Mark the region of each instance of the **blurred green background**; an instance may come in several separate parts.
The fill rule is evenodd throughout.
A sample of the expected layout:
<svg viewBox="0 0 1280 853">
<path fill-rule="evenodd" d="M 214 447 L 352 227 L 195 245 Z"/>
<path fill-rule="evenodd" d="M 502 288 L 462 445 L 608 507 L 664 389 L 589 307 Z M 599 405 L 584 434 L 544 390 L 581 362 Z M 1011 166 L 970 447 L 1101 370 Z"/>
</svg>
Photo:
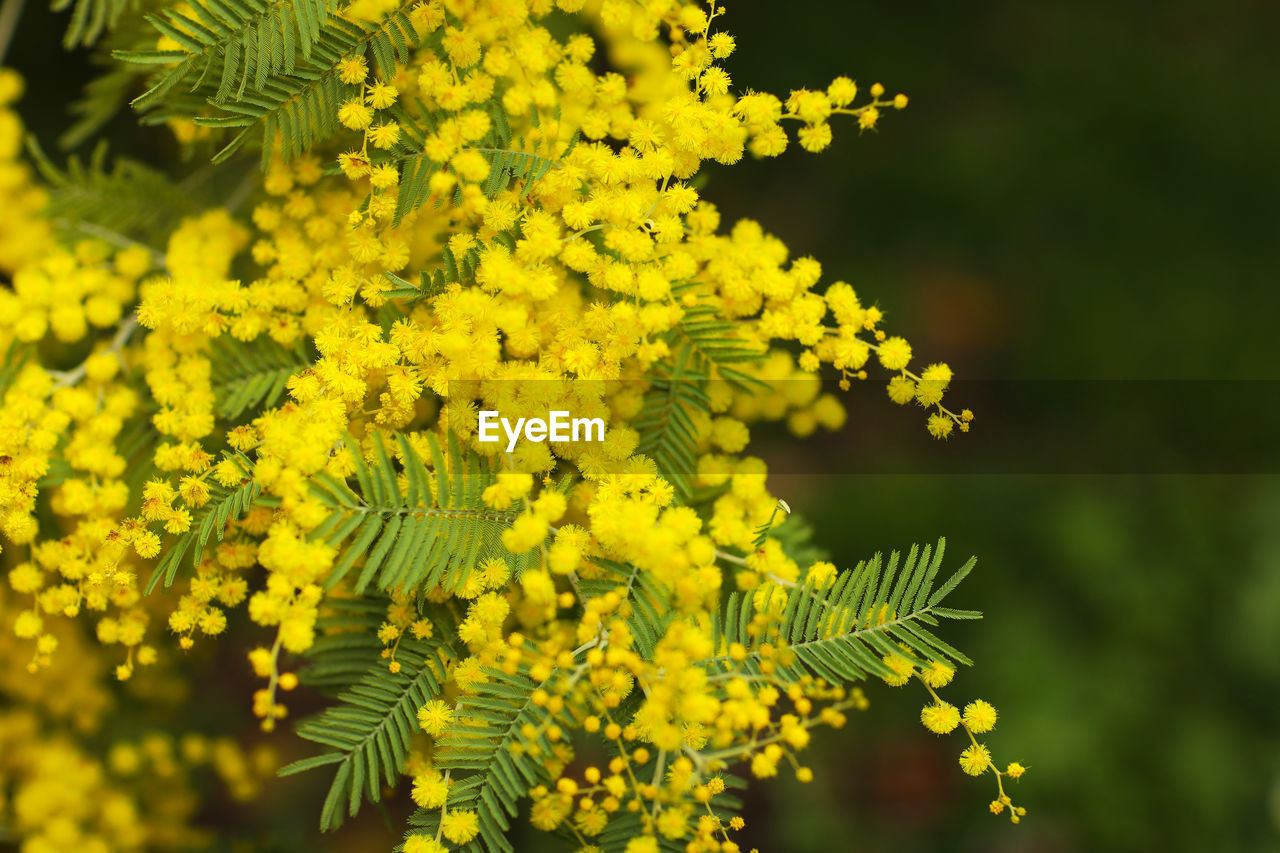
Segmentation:
<svg viewBox="0 0 1280 853">
<path fill-rule="evenodd" d="M 803 2 L 780 7 L 732 3 L 726 23 L 741 46 L 729 66 L 738 86 L 774 91 L 823 86 L 838 72 L 912 96 L 907 111 L 886 115 L 879 134 L 837 128 L 834 146 L 819 157 L 791 150 L 780 161 L 748 164 L 707 188 L 729 216 L 754 215 L 799 253 L 820 258 L 828 278 L 845 279 L 880 304 L 925 360 L 946 359 L 961 377 L 984 379 L 1280 379 L 1274 320 L 1280 307 L 1280 117 L 1271 105 L 1280 83 L 1275 43 L 1280 7 L 1263 2 L 872 2 Z M 1273 850 L 1280 846 L 1280 678 L 1280 481 L 1274 476 L 835 475 L 802 477 L 773 487 L 808 516 L 839 563 L 946 534 L 954 563 L 976 553 L 979 566 L 954 599 L 987 615 L 948 634 L 977 662 L 949 687 L 952 702 L 986 697 L 1003 715 L 989 742 L 998 760 L 1019 760 L 1031 768 L 1013 793 L 1031 812 L 1018 828 L 984 812 L 991 790 L 961 775 L 954 760 L 963 742 L 929 735 L 914 719 L 924 699 L 919 690 L 874 689 L 868 718 L 818 740 L 814 785 L 779 783 L 752 800 L 748 833 L 764 850 L 932 851 Z M 1177 431 L 1177 416 L 1110 424 L 1101 410 L 1102 430 Z M 873 433 L 842 452 L 875 456 Z M 889 422 L 904 430 L 920 429 L 916 411 Z M 882 402 L 864 394 L 869 416 L 883 425 Z M 1218 440 L 1231 442 L 1234 415 L 1223 415 Z"/>
<path fill-rule="evenodd" d="M 878 134 L 838 125 L 832 150 L 816 157 L 800 151 L 714 175 L 705 192 L 731 217 L 750 216 L 880 304 L 925 360 L 946 359 L 962 377 L 986 379 L 1276 379 L 1280 201 L 1280 64 L 1274 46 L 1280 8 L 1270 2 L 840 2 L 731 2 L 724 25 L 740 42 L 728 66 L 737 87 L 774 91 L 823 86 L 841 72 L 912 96 L 908 110 L 887 115 Z M 1003 713 L 990 742 L 999 761 L 1019 760 L 1031 769 L 1013 793 L 1031 812 L 1019 828 L 986 814 L 990 780 L 970 781 L 955 764 L 960 739 L 933 737 L 919 727 L 920 690 L 872 688 L 872 709 L 842 732 L 822 733 L 812 750 L 817 782 L 759 785 L 750 796 L 745 844 L 773 851 L 922 851 L 1273 850 L 1280 846 L 1280 653 L 1280 484 L 1274 476 L 812 475 L 781 478 L 774 489 L 809 517 L 838 564 L 946 534 L 953 563 L 977 553 L 980 565 L 954 601 L 988 615 L 948 634 L 978 662 L 949 688 L 952 702 L 986 697 Z M 55 111 L 30 108 L 73 98 L 85 65 L 56 51 L 62 24 L 33 2 L 11 58 L 32 80 L 26 114 L 46 142 L 65 126 Z M 1162 415 L 1114 428 L 1177 431 L 1179 417 Z M 876 455 L 874 434 L 837 446 L 841 454 Z M 896 429 L 922 430 L 920 412 L 905 411 L 887 421 Z M 1220 441 L 1231 442 L 1234 414 L 1220 423 Z"/>
</svg>

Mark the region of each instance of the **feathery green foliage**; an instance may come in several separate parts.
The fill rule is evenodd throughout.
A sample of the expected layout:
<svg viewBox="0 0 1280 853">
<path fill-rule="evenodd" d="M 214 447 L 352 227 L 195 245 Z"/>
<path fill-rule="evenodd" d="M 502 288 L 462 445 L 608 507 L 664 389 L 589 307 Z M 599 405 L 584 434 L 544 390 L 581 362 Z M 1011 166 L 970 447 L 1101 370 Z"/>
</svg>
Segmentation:
<svg viewBox="0 0 1280 853">
<path fill-rule="evenodd" d="M 490 163 L 490 174 L 483 187 L 486 197 L 492 198 L 506 190 L 512 181 L 521 181 L 525 191 L 554 168 L 560 168 L 559 160 L 522 150 L 525 141 L 521 138 L 516 140 L 515 148 L 500 148 L 478 147 L 472 149 L 482 154 Z"/>
<path fill-rule="evenodd" d="M 654 648 L 671 621 L 671 614 L 668 602 L 669 593 L 648 573 L 634 566 L 597 558 L 592 564 L 602 573 L 597 577 L 583 577 L 578 581 L 577 590 L 588 600 L 616 591 L 632 608 L 627 621 L 636 641 L 636 648 L 642 655 L 651 656 Z"/>
<path fill-rule="evenodd" d="M 118 243 L 121 237 L 150 246 L 163 246 L 169 235 L 185 217 L 192 216 L 207 208 L 211 201 L 206 172 L 196 172 L 185 182 L 176 182 L 163 172 L 128 158 L 116 157 L 109 166 L 106 142 L 97 145 L 86 163 L 75 156 L 68 158 L 65 168 L 58 168 L 31 137 L 28 148 L 36 165 L 49 187 L 48 213 L 54 223 L 81 236 L 109 237 Z"/>
<path fill-rule="evenodd" d="M 380 802 L 382 785 L 393 786 L 402 772 L 417 725 L 416 710 L 441 694 L 445 666 L 439 641 L 405 638 L 398 646 L 395 658 L 401 668 L 393 674 L 382 660 L 375 663 L 360 681 L 339 695 L 339 703 L 297 726 L 298 736 L 334 750 L 290 764 L 277 772 L 284 776 L 324 766 L 338 765 L 322 809 L 320 824 L 322 831 L 340 826 L 345 814 L 354 818 L 364 800 Z"/>
<path fill-rule="evenodd" d="M 442 270 L 436 269 L 433 274 L 423 269 L 419 276 L 419 284 L 415 285 L 391 272 L 383 272 L 384 277 L 392 286 L 382 292 L 389 299 L 405 300 L 410 304 L 429 297 L 441 291 L 444 287 L 443 278 L 444 274 Z"/>
<path fill-rule="evenodd" d="M 64 150 L 70 150 L 92 138 L 127 104 L 132 89 L 138 76 L 133 70 L 112 65 L 85 85 L 83 95 L 69 105 L 68 110 L 76 119 L 58 138 L 58 146 Z"/>
<path fill-rule="evenodd" d="M 633 424 L 640 436 L 639 446 L 641 451 L 653 458 L 664 477 L 685 497 L 691 493 L 690 481 L 695 471 L 699 444 L 697 428 L 692 418 L 694 411 L 710 412 L 711 401 L 703 387 L 708 374 L 691 369 L 693 343 L 686 342 L 678 351 L 674 364 L 655 363 L 649 378 L 651 389 L 645 393 L 640 415 Z"/>
<path fill-rule="evenodd" d="M 377 594 L 357 597 L 329 599 L 316 624 L 317 639 L 306 653 L 307 663 L 299 672 L 300 681 L 307 686 L 333 693 L 348 688 L 366 675 L 371 661 L 378 659 L 384 646 L 377 637 L 378 628 L 386 619 L 388 599 Z"/>
<path fill-rule="evenodd" d="M 663 475 L 686 499 L 693 494 L 692 479 L 700 452 L 697 428 L 693 420 L 694 413 L 711 414 L 710 382 L 725 381 L 738 390 L 763 390 L 769 387 L 765 382 L 740 370 L 740 366 L 760 361 L 764 353 L 739 337 L 734 323 L 715 319 L 716 311 L 713 306 L 700 304 L 686 308 L 682 320 L 662 336 L 676 356 L 673 363 L 657 362 L 649 372 L 650 389 L 646 392 L 640 416 L 634 424 L 640 434 L 640 450 L 653 458 Z M 688 285 L 672 288 L 675 296 L 689 289 Z"/>
<path fill-rule="evenodd" d="M 233 420 L 241 418 L 246 412 L 253 413 L 274 405 L 283 395 L 290 377 L 311 364 L 301 344 L 293 348 L 287 348 L 268 339 L 257 340 L 251 347 L 225 336 L 213 340 L 211 358 L 211 379 L 216 402 L 216 413 L 220 419 Z"/>
<path fill-rule="evenodd" d="M 926 665 L 924 658 L 956 664 L 970 664 L 971 660 L 927 629 L 939 625 L 939 619 L 973 619 L 982 616 L 978 612 L 946 608 L 939 606 L 976 564 L 972 557 L 936 591 L 932 589 L 942 562 L 946 539 L 939 539 L 936 552 L 927 545 L 922 550 L 913 545 L 904 563 L 895 550 L 886 565 L 880 554 L 837 576 L 829 587 L 817 588 L 810 583 L 789 588 L 781 611 L 781 632 L 797 659 L 792 665 L 778 668 L 782 678 L 793 681 L 808 673 L 835 683 L 844 683 L 893 674 L 881 658 L 886 655 L 900 655 L 918 666 Z M 746 627 L 757 610 L 755 589 L 742 594 L 731 593 L 722 617 L 713 626 L 717 642 L 751 644 Z M 745 664 L 749 671 L 757 672 L 758 656 L 752 653 Z M 706 663 L 713 664 L 727 662 L 722 656 Z"/>
<path fill-rule="evenodd" d="M 163 577 L 165 587 L 171 586 L 188 552 L 194 547 L 189 565 L 199 566 L 204 548 L 214 533 L 221 542 L 228 522 L 239 519 L 253 505 L 261 490 L 257 482 L 250 478 L 248 461 L 241 457 L 228 454 L 239 466 L 244 474 L 241 484 L 233 488 L 222 486 L 215 481 L 206 482 L 210 499 L 195 515 L 188 530 L 180 534 L 164 551 L 148 583 L 147 592 L 151 592 Z"/>
<path fill-rule="evenodd" d="M 768 389 L 767 383 L 743 372 L 733 365 L 744 365 L 759 362 L 765 354 L 762 350 L 739 337 L 739 330 L 735 323 L 718 318 L 718 311 L 715 306 L 701 303 L 685 308 L 683 318 L 663 336 L 673 352 L 685 344 L 690 347 L 693 365 L 701 372 L 725 381 L 735 388 L 746 391 Z M 688 287 L 677 287 L 672 290 L 677 296 Z"/>
<path fill-rule="evenodd" d="M 5 392 L 32 355 L 32 345 L 15 339 L 8 343 L 3 359 L 0 363 L 0 395 Z"/>
<path fill-rule="evenodd" d="M 450 728 L 449 737 L 439 744 L 434 766 L 449 773 L 452 783 L 447 804 L 450 809 L 475 810 L 479 819 L 479 835 L 469 843 L 455 849 L 469 853 L 513 853 L 514 849 L 506 835 L 511 819 L 517 815 L 517 805 L 531 787 L 551 781 L 544 756 L 551 754 L 554 747 L 545 734 L 552 720 L 551 711 L 533 702 L 533 693 L 541 685 L 530 677 L 524 666 L 515 675 L 487 668 L 488 679 L 462 698 L 454 711 L 458 722 Z M 410 824 L 433 834 L 440 823 L 441 810 L 418 810 L 411 819 Z M 530 725 L 538 734 L 530 739 L 521 730 Z"/>
<path fill-rule="evenodd" d="M 108 30 L 115 26 L 123 13 L 135 10 L 139 4 L 138 0 L 52 0 L 51 9 L 55 12 L 62 12 L 71 7 L 71 16 L 62 41 L 67 49 L 92 45 Z"/>
<path fill-rule="evenodd" d="M 396 448 L 403 469 L 399 471 L 380 437 L 375 437 L 375 459 L 368 465 L 356 447 L 352 449 L 358 491 L 326 473 L 314 478 L 313 495 L 331 509 L 329 517 L 313 533 L 334 546 L 346 541 L 326 585 L 333 587 L 363 558 L 355 590 L 361 593 L 372 584 L 382 590 L 441 587 L 451 591 L 460 588 L 473 568 L 489 558 L 505 558 L 519 566 L 525 560 L 509 554 L 500 542 L 501 532 L 510 525 L 519 508 L 500 512 L 485 505 L 480 496 L 496 476 L 491 461 L 474 453 L 464 453 L 455 435 L 450 434 L 446 454 L 433 435 L 426 435 L 434 467 L 429 471 L 410 442 L 400 434 Z M 399 482 L 403 473 L 405 488 Z"/>
<path fill-rule="evenodd" d="M 406 0 L 377 24 L 352 21 L 333 14 L 332 0 L 303 0 L 291 6 L 259 0 L 196 0 L 189 15 L 172 10 L 147 17 L 158 32 L 179 44 L 177 49 L 117 51 L 116 57 L 133 63 L 158 67 L 147 90 L 132 102 L 136 109 L 151 113 L 153 121 L 190 117 L 202 126 L 239 130 L 214 157 L 214 162 L 223 162 L 260 130 L 264 164 L 278 133 L 281 155 L 288 160 L 307 151 L 337 131 L 337 110 L 358 88 L 341 82 L 334 65 L 343 57 L 369 53 L 379 74 L 389 80 L 397 62 L 406 62 L 419 41 L 407 13 L 416 0 Z"/>
</svg>

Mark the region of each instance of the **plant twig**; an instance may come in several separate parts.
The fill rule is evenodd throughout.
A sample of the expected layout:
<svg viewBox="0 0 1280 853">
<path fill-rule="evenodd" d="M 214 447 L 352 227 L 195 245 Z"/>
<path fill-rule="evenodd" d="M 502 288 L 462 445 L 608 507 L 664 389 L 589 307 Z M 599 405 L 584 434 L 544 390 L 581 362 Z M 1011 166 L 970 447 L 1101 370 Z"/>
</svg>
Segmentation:
<svg viewBox="0 0 1280 853">
<path fill-rule="evenodd" d="M 109 351 L 119 354 L 138 326 L 137 314 L 132 314 L 122 321 L 109 345 Z M 87 359 L 69 371 L 49 371 L 60 387 L 72 386 L 85 376 L 87 369 Z"/>
<path fill-rule="evenodd" d="M 0 65 L 2 65 L 12 42 L 23 7 L 25 0 L 5 0 L 0 8 Z"/>
<path fill-rule="evenodd" d="M 163 253 L 155 249 L 108 228 L 92 223 L 79 220 L 55 219 L 54 224 L 62 227 L 76 230 L 82 233 L 105 241 L 120 248 L 129 248 L 140 247 L 148 251 L 154 264 L 161 269 L 166 269 L 166 259 Z"/>
</svg>

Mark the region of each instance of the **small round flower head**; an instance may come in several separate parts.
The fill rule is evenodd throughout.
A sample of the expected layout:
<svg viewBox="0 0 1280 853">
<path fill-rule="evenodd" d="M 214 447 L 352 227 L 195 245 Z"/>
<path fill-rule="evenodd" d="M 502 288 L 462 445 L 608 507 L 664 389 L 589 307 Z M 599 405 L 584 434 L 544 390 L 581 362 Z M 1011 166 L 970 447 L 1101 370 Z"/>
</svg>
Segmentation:
<svg viewBox="0 0 1280 853">
<path fill-rule="evenodd" d="M 954 427 L 954 422 L 948 415 L 941 413 L 932 413 L 927 422 L 927 428 L 929 433 L 934 437 L 940 439 L 945 439 L 950 435 Z"/>
<path fill-rule="evenodd" d="M 932 660 L 921 672 L 921 677 L 927 685 L 936 689 L 947 686 L 955 675 L 955 670 L 947 664 Z"/>
<path fill-rule="evenodd" d="M 416 805 L 422 808 L 431 809 L 441 807 L 446 802 L 449 786 L 439 771 L 433 769 L 429 769 L 414 778 L 411 792 L 411 796 Z"/>
<path fill-rule="evenodd" d="M 438 736 L 453 722 L 453 711 L 442 700 L 432 700 L 418 710 L 417 716 L 420 727 L 431 736 Z"/>
<path fill-rule="evenodd" d="M 915 382 L 904 376 L 896 376 L 889 381 L 888 388 L 888 395 L 893 402 L 903 406 L 912 401 L 916 395 Z"/>
<path fill-rule="evenodd" d="M 479 830 L 478 817 L 475 811 L 461 810 L 455 810 L 447 813 L 441 821 L 442 832 L 450 841 L 456 844 L 467 844 L 477 835 Z"/>
<path fill-rule="evenodd" d="M 382 82 L 378 82 L 372 86 L 369 92 L 369 105 L 376 109 L 384 109 L 394 104 L 398 97 L 399 93 L 395 86 Z"/>
<path fill-rule="evenodd" d="M 424 834 L 414 834 L 407 837 L 403 847 L 404 853 L 449 853 L 448 848 L 432 837 Z"/>
<path fill-rule="evenodd" d="M 399 173 L 395 166 L 387 163 L 383 163 L 373 168 L 370 173 L 370 182 L 374 187 L 381 188 L 385 188 L 393 186 L 397 184 L 399 180 Z"/>
<path fill-rule="evenodd" d="M 857 84 L 850 78 L 842 76 L 834 79 L 828 88 L 827 93 L 833 104 L 839 107 L 845 107 L 852 103 L 857 96 L 858 90 Z"/>
<path fill-rule="evenodd" d="M 358 99 L 354 99 L 345 103 L 340 107 L 338 115 L 340 122 L 346 127 L 353 130 L 364 130 L 370 125 L 373 115 L 372 110 Z"/>
<path fill-rule="evenodd" d="M 882 659 L 886 666 L 894 673 L 889 676 L 882 676 L 885 683 L 891 686 L 901 686 L 907 683 L 913 671 L 913 667 L 910 661 L 900 655 L 895 654 L 891 655 L 885 655 Z"/>
<path fill-rule="evenodd" d="M 368 174 L 370 168 L 369 159 L 359 152 L 352 151 L 341 153 L 338 158 L 339 166 L 347 177 L 354 180 Z"/>
<path fill-rule="evenodd" d="M 353 56 L 341 60 L 338 65 L 339 77 L 344 84 L 355 84 L 364 81 L 368 73 L 367 61 L 361 56 Z"/>
<path fill-rule="evenodd" d="M 379 149 L 388 149 L 394 146 L 400 139 L 400 126 L 395 122 L 388 122 L 370 127 L 368 134 L 370 142 Z"/>
<path fill-rule="evenodd" d="M 989 732 L 994 728 L 997 718 L 996 708 L 984 700 L 976 700 L 964 706 L 963 719 L 965 725 L 972 733 L 979 734 Z"/>
<path fill-rule="evenodd" d="M 805 150 L 816 153 L 821 151 L 828 147 L 832 140 L 832 132 L 830 124 L 823 122 L 813 125 L 808 125 L 800 129 L 798 136 L 801 145 Z"/>
<path fill-rule="evenodd" d="M 961 754 L 959 758 L 959 763 L 962 769 L 966 774 L 974 776 L 982 775 L 991 765 L 991 755 L 989 749 L 982 744 L 968 746 Z"/>
<path fill-rule="evenodd" d="M 877 354 L 880 362 L 887 370 L 902 370 L 909 364 L 912 354 L 912 349 L 910 345 L 904 338 L 895 336 L 888 338 L 879 345 Z"/>
<path fill-rule="evenodd" d="M 937 734 L 945 734 L 954 730 L 960 721 L 960 712 L 955 706 L 944 702 L 925 706 L 921 712 L 921 722 L 928 729 Z"/>
</svg>

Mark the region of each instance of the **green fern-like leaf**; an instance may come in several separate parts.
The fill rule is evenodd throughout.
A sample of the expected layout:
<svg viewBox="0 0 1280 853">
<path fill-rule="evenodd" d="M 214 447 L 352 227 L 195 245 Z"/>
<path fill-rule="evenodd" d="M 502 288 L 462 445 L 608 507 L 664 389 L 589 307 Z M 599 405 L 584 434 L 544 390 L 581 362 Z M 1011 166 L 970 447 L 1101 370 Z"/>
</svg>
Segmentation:
<svg viewBox="0 0 1280 853">
<path fill-rule="evenodd" d="M 766 353 L 760 347 L 742 338 L 739 325 L 720 316 L 718 307 L 704 303 L 697 303 L 685 309 L 681 320 L 663 336 L 672 352 L 677 352 L 687 345 L 690 350 L 690 365 L 694 371 L 711 377 L 711 381 L 725 381 L 736 390 L 746 393 L 756 393 L 769 390 L 771 386 L 767 382 L 743 372 L 742 367 L 761 361 Z M 690 282 L 674 284 L 672 290 L 674 296 L 684 296 L 692 292 L 695 285 Z"/>
<path fill-rule="evenodd" d="M 320 824 L 322 831 L 340 826 L 345 815 L 355 817 L 363 801 L 380 802 L 382 785 L 393 785 L 403 770 L 417 724 L 417 710 L 442 692 L 445 671 L 441 645 L 438 641 L 405 639 L 399 645 L 395 656 L 401 670 L 393 674 L 385 662 L 377 661 L 359 682 L 339 695 L 339 704 L 300 724 L 297 731 L 302 738 L 329 747 L 331 751 L 288 765 L 278 772 L 284 776 L 324 766 L 337 766 L 322 808 Z"/>
<path fill-rule="evenodd" d="M 815 531 L 808 519 L 793 511 L 769 530 L 768 537 L 778 541 L 787 557 L 803 567 L 815 562 L 828 560 L 831 554 L 824 548 L 813 542 Z"/>
<path fill-rule="evenodd" d="M 710 413 L 710 399 L 703 388 L 707 375 L 691 368 L 693 345 L 687 341 L 679 350 L 673 365 L 660 363 L 654 366 L 649 389 L 644 397 L 640 414 L 632 425 L 639 431 L 639 450 L 654 459 L 662 475 L 686 498 L 691 494 L 690 481 L 696 469 L 699 441 L 692 413 L 698 411 Z"/>
<path fill-rule="evenodd" d="M 686 500 L 694 494 L 691 483 L 700 449 L 692 413 L 710 414 L 709 382 L 726 381 L 738 390 L 751 392 L 769 388 L 767 384 L 734 367 L 759 361 L 762 355 L 760 350 L 738 337 L 735 324 L 719 319 L 713 306 L 695 305 L 687 309 L 680 323 L 666 333 L 665 339 L 675 356 L 672 362 L 660 362 L 652 368 L 649 377 L 650 389 L 645 395 L 640 416 L 634 424 L 640 433 L 640 450 L 652 457 L 663 475 Z M 687 285 L 673 289 L 677 294 L 689 289 Z"/>
<path fill-rule="evenodd" d="M 788 519 L 791 509 L 780 499 L 775 505 L 768 520 L 762 525 L 756 529 L 752 547 L 758 549 L 763 547 L 775 528 L 775 523 L 780 524 Z M 782 520 L 777 520 L 780 512 L 784 513 Z"/>
<path fill-rule="evenodd" d="M 435 757 L 435 767 L 449 772 L 453 783 L 446 806 L 450 809 L 476 810 L 479 820 L 479 835 L 469 843 L 456 849 L 470 853 L 513 853 L 514 849 L 505 835 L 517 813 L 518 804 L 530 788 L 549 782 L 549 774 L 540 756 L 551 753 L 552 745 L 545 735 L 552 714 L 533 702 L 532 695 L 540 685 L 523 670 L 511 676 L 499 670 L 486 670 L 488 680 L 460 699 L 448 737 L 441 741 Z M 421 832 L 433 835 L 439 826 L 440 810 L 418 810 L 409 822 Z M 522 731 L 527 724 L 540 733 L 533 739 L 526 738 Z"/>
<path fill-rule="evenodd" d="M 133 70 L 127 68 L 109 67 L 86 83 L 82 97 L 69 105 L 69 112 L 76 118 L 71 126 L 58 137 L 58 146 L 66 151 L 72 149 L 97 135 L 120 111 L 126 104 L 138 76 Z"/>
<path fill-rule="evenodd" d="M 257 483 L 249 478 L 247 464 L 238 457 L 231 457 L 239 462 L 245 476 L 240 485 L 230 488 L 211 481 L 207 485 L 210 492 L 209 501 L 194 514 L 191 526 L 186 532 L 178 535 L 162 554 L 147 585 L 147 593 L 152 592 L 163 577 L 165 587 L 171 586 L 187 554 L 191 552 L 190 566 L 199 565 L 204 548 L 212 536 L 216 535 L 218 540 L 222 540 L 228 522 L 240 518 L 258 500 L 261 490 Z"/>
<path fill-rule="evenodd" d="M 317 638 L 306 654 L 308 663 L 298 672 L 302 683 L 310 687 L 328 692 L 340 691 L 353 685 L 366 675 L 371 661 L 378 660 L 383 646 L 376 633 L 386 619 L 388 599 L 374 594 L 347 598 L 327 597 L 317 622 Z"/>
<path fill-rule="evenodd" d="M 968 665 L 971 660 L 930 631 L 942 619 L 979 619 L 980 613 L 939 607 L 972 568 L 976 560 L 970 559 L 936 591 L 932 589 L 942 561 L 946 540 L 940 540 L 936 549 L 912 547 L 905 561 L 894 551 L 886 564 L 879 554 L 838 576 L 830 587 L 821 590 L 809 584 L 788 589 L 782 613 L 781 637 L 795 656 L 794 664 L 777 669 L 780 677 L 793 681 L 808 673 L 841 684 L 893 674 L 881 658 L 886 655 L 900 655 L 920 667 L 930 660 Z M 752 646 L 747 627 L 755 611 L 756 590 L 740 595 L 735 592 L 730 597 L 724 613 L 713 625 L 717 646 L 737 642 Z M 758 672 L 759 656 L 752 651 L 743 664 L 749 672 Z M 717 657 L 705 663 L 726 665 L 729 658 Z"/>
<path fill-rule="evenodd" d="M 667 333 L 667 339 L 673 350 L 684 341 L 689 344 L 695 359 L 694 364 L 699 370 L 708 371 L 711 364 L 717 368 L 716 373 L 732 384 L 745 390 L 760 390 L 768 387 L 766 383 L 743 373 L 731 366 L 759 362 L 764 356 L 764 350 L 739 337 L 740 325 L 720 318 L 716 306 L 697 304 L 686 309 L 679 323 Z M 680 293 L 683 288 L 674 288 L 675 293 Z"/>
<path fill-rule="evenodd" d="M 301 346 L 290 349 L 264 338 L 247 345 L 228 338 L 217 338 L 214 344 L 211 362 L 211 379 L 216 402 L 215 410 L 219 418 L 233 420 L 240 418 L 247 411 L 256 412 L 274 405 L 283 395 L 289 378 L 311 364 Z"/>
<path fill-rule="evenodd" d="M 214 89 L 216 101 L 242 98 L 252 82 L 251 92 L 263 89 L 269 75 L 293 74 L 299 61 L 309 59 L 325 25 L 337 6 L 335 0 L 211 0 L 192 4 L 187 13 L 171 7 L 146 18 L 156 30 L 179 44 L 182 49 L 170 51 L 119 51 L 118 58 L 140 64 L 155 64 L 162 54 L 171 61 L 156 74 L 150 89 L 135 102 L 141 109 L 151 106 L 157 99 L 194 76 Z"/>
<path fill-rule="evenodd" d="M 137 0 L 52 0 L 51 9 L 55 12 L 62 12 L 71 7 L 71 17 L 63 38 L 64 48 L 70 49 L 94 44 L 105 31 L 114 27 L 124 12 L 136 10 L 139 4 Z"/>
<path fill-rule="evenodd" d="M 644 835 L 644 819 L 639 812 L 620 812 L 610 815 L 609 822 L 599 836 L 592 839 L 593 844 L 605 853 L 625 853 L 627 847 L 633 839 Z M 673 841 L 658 834 L 654 839 L 657 845 L 657 849 L 663 853 L 682 853 L 686 850 L 688 842 L 683 839 Z"/>
<path fill-rule="evenodd" d="M 507 188 L 512 181 L 522 181 L 526 190 L 553 169 L 561 167 L 558 161 L 538 154 L 516 149 L 477 147 L 473 149 L 483 155 L 490 162 L 490 174 L 484 185 L 483 190 L 486 196 L 492 198 Z"/>
<path fill-rule="evenodd" d="M 124 479 L 130 489 L 131 501 L 127 509 L 128 514 L 135 514 L 141 509 L 143 485 L 157 473 L 154 458 L 154 448 L 159 441 L 163 440 L 149 412 L 144 411 L 126 422 L 116 442 L 117 453 L 126 461 Z"/>
<path fill-rule="evenodd" d="M 29 360 L 33 352 L 34 346 L 14 338 L 7 345 L 3 359 L 0 363 L 0 397 L 4 394 Z"/>
<path fill-rule="evenodd" d="M 633 566 L 603 559 L 594 559 L 591 564 L 601 573 L 596 577 L 583 576 L 578 582 L 577 589 L 584 598 L 591 599 L 616 591 L 632 608 L 627 621 L 636 641 L 636 648 L 644 657 L 650 657 L 659 639 L 664 635 L 671 620 L 671 611 L 668 600 L 670 593 L 659 584 L 650 573 Z"/>
<path fill-rule="evenodd" d="M 359 561 L 364 560 L 354 587 L 358 593 L 373 585 L 384 590 L 442 587 L 450 591 L 460 588 L 476 565 L 490 557 L 505 558 L 519 570 L 526 560 L 509 554 L 501 544 L 501 533 L 513 522 L 517 511 L 495 511 L 484 504 L 480 495 L 496 477 L 490 460 L 464 451 L 451 433 L 445 454 L 432 434 L 428 436 L 434 470 L 430 472 L 407 439 L 399 435 L 397 447 L 403 470 L 398 470 L 380 437 L 375 438 L 376 455 L 372 464 L 367 463 L 353 447 L 357 490 L 326 474 L 315 478 L 313 492 L 332 512 L 313 534 L 334 545 L 345 542 L 326 585 L 335 586 Z"/>
<path fill-rule="evenodd" d="M 100 136 L 100 131 L 123 110 L 127 109 L 130 99 L 142 89 L 148 73 L 148 66 L 123 64 L 114 57 L 115 50 L 152 47 L 156 42 L 154 29 L 135 9 L 130 9 L 95 41 L 90 59 L 94 72 L 85 83 L 80 96 L 68 105 L 68 111 L 74 118 L 71 124 L 57 139 L 61 150 L 72 150 L 85 142 Z M 163 4 L 163 0 L 123 0 L 132 6 L 153 9 Z"/>
<path fill-rule="evenodd" d="M 108 167 L 106 142 L 97 146 L 86 163 L 70 156 L 64 169 L 56 166 L 33 139 L 29 139 L 28 148 L 39 171 L 49 185 L 48 214 L 55 224 L 80 236 L 98 236 L 115 240 L 133 241 L 150 246 L 163 246 L 171 232 L 185 218 L 196 214 L 214 202 L 204 174 L 198 173 L 186 182 L 176 182 L 163 173 L 136 161 L 118 157 Z"/>
<path fill-rule="evenodd" d="M 337 131 L 337 108 L 357 91 L 357 86 L 341 83 L 335 66 L 344 57 L 368 53 L 378 74 L 389 80 L 397 62 L 405 63 L 420 41 L 407 13 L 417 0 L 404 0 L 377 23 L 354 21 L 332 14 L 332 0 L 304 0 L 291 6 L 254 0 L 198 0 L 187 15 L 172 10 L 148 18 L 156 29 L 179 45 L 179 49 L 117 51 L 120 60 L 157 67 L 148 90 L 132 102 L 136 109 L 151 113 L 154 122 L 179 117 L 193 118 L 200 125 L 238 131 L 214 157 L 215 164 L 227 160 L 257 132 L 261 137 L 264 163 L 278 134 L 281 154 L 286 160 L 308 151 Z"/>
<path fill-rule="evenodd" d="M 576 133 L 564 147 L 551 143 L 553 150 L 541 152 L 526 150 L 525 138 L 514 136 L 506 113 L 500 105 L 500 91 L 497 100 L 487 106 L 491 121 L 490 130 L 469 149 L 478 152 L 489 162 L 490 172 L 481 189 L 487 197 L 494 198 L 516 182 L 526 194 L 532 186 L 553 169 L 561 168 L 561 162 L 580 141 Z M 395 155 L 389 161 L 399 166 L 401 171 L 394 224 L 398 224 L 402 218 L 421 206 L 427 197 L 427 183 L 430 177 L 441 166 L 422 154 L 425 139 L 435 128 L 433 116 L 418 102 L 416 110 L 407 109 L 405 104 L 396 105 L 395 116 L 402 129 L 404 139 Z M 536 110 L 531 114 L 531 124 L 536 127 Z"/>
</svg>

